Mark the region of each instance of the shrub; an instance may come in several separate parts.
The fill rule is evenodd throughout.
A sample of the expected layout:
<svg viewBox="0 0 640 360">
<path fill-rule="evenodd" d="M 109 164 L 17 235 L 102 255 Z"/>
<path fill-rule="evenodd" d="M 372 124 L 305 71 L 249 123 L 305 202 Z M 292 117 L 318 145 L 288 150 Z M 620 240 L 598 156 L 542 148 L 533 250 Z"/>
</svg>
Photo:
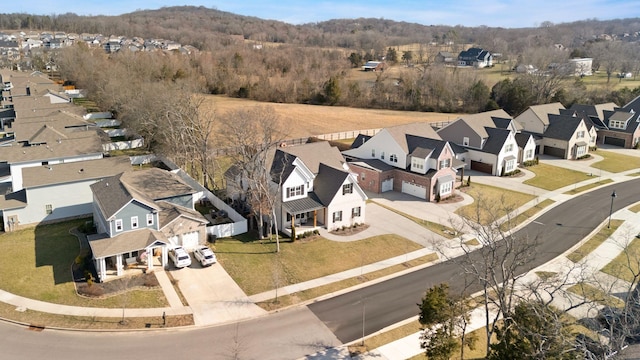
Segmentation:
<svg viewBox="0 0 640 360">
<path fill-rule="evenodd" d="M 583 155 L 579 157 L 576 158 L 576 160 L 580 160 L 590 158 L 591 156 L 590 154 L 586 154 L 584 155 Z"/>
<path fill-rule="evenodd" d="M 597 151 L 598 147 L 597 146 L 593 146 L 589 148 L 589 151 Z M 637 143 L 636 146 L 638 145 Z"/>
<path fill-rule="evenodd" d="M 533 166 L 538 164 L 537 160 L 533 159 L 535 160 L 529 160 L 522 163 L 523 166 L 526 167 Z"/>
<path fill-rule="evenodd" d="M 470 186 L 471 184 L 471 176 L 469 175 L 468 177 L 466 186 Z"/>
<path fill-rule="evenodd" d="M 512 171 L 507 173 L 505 173 L 501 176 L 512 176 L 517 174 L 521 172 L 521 170 L 520 169 L 516 169 Z"/>
</svg>

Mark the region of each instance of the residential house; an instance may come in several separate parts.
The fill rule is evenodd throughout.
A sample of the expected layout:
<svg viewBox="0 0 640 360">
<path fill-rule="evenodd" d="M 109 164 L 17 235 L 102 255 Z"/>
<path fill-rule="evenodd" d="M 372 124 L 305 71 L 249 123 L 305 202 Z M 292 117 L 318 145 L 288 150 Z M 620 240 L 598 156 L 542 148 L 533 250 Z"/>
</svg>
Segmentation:
<svg viewBox="0 0 640 360">
<path fill-rule="evenodd" d="M 599 143 L 623 147 L 624 148 L 635 148 L 640 142 L 640 113 L 636 112 L 630 108 L 622 108 L 611 111 L 605 110 L 603 123 L 607 128 L 599 130 Z"/>
<path fill-rule="evenodd" d="M 593 59 L 591 58 L 574 58 L 569 60 L 569 64 L 572 71 L 572 75 L 581 77 L 585 76 L 589 76 L 593 75 L 592 71 L 592 67 Z"/>
<path fill-rule="evenodd" d="M 493 64 L 493 59 L 492 54 L 488 51 L 484 50 L 480 48 L 472 48 L 460 52 L 458 56 L 458 66 L 472 66 L 478 68 L 491 67 Z"/>
<path fill-rule="evenodd" d="M 561 110 L 566 108 L 561 103 L 557 102 L 554 103 L 529 106 L 526 110 L 513 119 L 521 126 L 523 131 L 525 131 L 536 134 L 543 134 L 546 130 L 549 124 L 548 115 L 551 114 L 559 115 Z"/>
<path fill-rule="evenodd" d="M 535 160 L 536 152 L 535 154 L 536 146 L 535 136 L 529 133 L 524 133 L 520 132 L 515 134 L 515 138 L 518 145 L 518 155 L 517 160 L 518 164 L 524 164 L 527 162 Z"/>
<path fill-rule="evenodd" d="M 92 204 L 93 198 L 90 185 L 105 178 L 130 169 L 132 164 L 127 156 L 85 161 L 36 166 L 22 168 L 23 189 L 0 196 L 0 210 L 5 231 L 13 231 L 26 226 L 63 220 L 92 214 Z"/>
<path fill-rule="evenodd" d="M 544 133 L 542 139 L 543 153 L 549 155 L 566 159 L 577 159 L 588 154 L 590 137 L 587 125 L 582 117 L 563 115 L 548 114 L 548 125 Z"/>
<path fill-rule="evenodd" d="M 456 59 L 455 55 L 449 52 L 443 51 L 441 51 L 436 55 L 435 60 L 437 63 L 441 63 L 447 65 L 452 64 L 450 65 L 455 64 Z"/>
<path fill-rule="evenodd" d="M 438 135 L 443 139 L 463 147 L 469 153 L 465 159 L 471 169 L 499 176 L 513 172 L 518 166 L 519 147 L 515 135 L 521 128 L 504 110 L 495 110 L 476 114 L 463 116 L 439 130 Z"/>
<path fill-rule="evenodd" d="M 363 189 L 377 193 L 389 191 L 399 191 L 428 201 L 432 201 L 449 196 L 454 192 L 457 168 L 461 168 L 465 165 L 456 158 L 457 154 L 452 144 L 441 139 L 429 123 L 416 123 L 396 126 L 383 129 L 364 143 L 343 153 L 350 161 L 351 168 L 359 174 L 359 180 Z"/>
<path fill-rule="evenodd" d="M 93 196 L 93 218 L 98 234 L 88 237 L 94 263 L 98 273 L 98 280 L 103 281 L 110 275 L 120 276 L 127 265 L 142 263 L 151 271 L 156 264 L 166 268 L 168 264 L 167 257 L 169 249 L 180 246 L 190 249 L 206 242 L 206 227 L 208 220 L 194 209 L 194 199 L 198 197 L 197 192 L 174 173 L 156 168 L 145 170 L 129 171 L 107 178 L 90 186 Z"/>
</svg>

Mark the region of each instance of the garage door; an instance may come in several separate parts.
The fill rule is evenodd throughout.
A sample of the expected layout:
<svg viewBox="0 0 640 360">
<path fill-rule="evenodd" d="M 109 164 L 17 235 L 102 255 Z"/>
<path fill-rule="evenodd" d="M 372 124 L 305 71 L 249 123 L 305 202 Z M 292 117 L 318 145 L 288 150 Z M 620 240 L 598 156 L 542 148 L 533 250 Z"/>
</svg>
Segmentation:
<svg viewBox="0 0 640 360">
<path fill-rule="evenodd" d="M 384 180 L 383 179 L 381 186 L 381 192 L 385 192 L 393 190 L 393 178 L 390 179 Z"/>
<path fill-rule="evenodd" d="M 492 174 L 493 167 L 492 164 L 475 161 L 471 160 L 471 170 L 481 171 L 480 172 Z"/>
<path fill-rule="evenodd" d="M 605 136 L 604 139 L 604 144 L 614 145 L 616 146 L 625 147 L 625 139 L 618 138 Z"/>
<path fill-rule="evenodd" d="M 173 236 L 168 238 L 170 244 L 174 246 L 179 246 L 179 237 L 177 236 Z"/>
<path fill-rule="evenodd" d="M 199 232 L 189 232 L 191 233 L 186 233 L 182 235 L 182 246 L 186 249 L 195 249 L 199 244 Z"/>
<path fill-rule="evenodd" d="M 422 199 L 426 199 L 426 187 L 411 183 L 403 181 L 402 184 L 402 192 Z"/>
<path fill-rule="evenodd" d="M 561 148 L 560 148 L 545 146 L 544 149 L 544 154 L 562 158 L 565 158 L 565 150 Z"/>
</svg>

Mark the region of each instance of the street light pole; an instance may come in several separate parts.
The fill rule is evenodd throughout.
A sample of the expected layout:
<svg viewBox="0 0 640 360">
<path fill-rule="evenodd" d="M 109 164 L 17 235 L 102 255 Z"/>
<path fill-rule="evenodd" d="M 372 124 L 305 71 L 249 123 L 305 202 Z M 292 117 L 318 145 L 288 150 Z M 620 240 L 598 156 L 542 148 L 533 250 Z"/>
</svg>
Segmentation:
<svg viewBox="0 0 640 360">
<path fill-rule="evenodd" d="M 612 214 L 613 208 L 613 202 L 614 200 L 617 196 L 616 191 L 615 193 L 615 189 L 611 195 L 611 203 L 609 216 L 607 229 L 608 228 L 609 229 L 610 227 Z"/>
</svg>

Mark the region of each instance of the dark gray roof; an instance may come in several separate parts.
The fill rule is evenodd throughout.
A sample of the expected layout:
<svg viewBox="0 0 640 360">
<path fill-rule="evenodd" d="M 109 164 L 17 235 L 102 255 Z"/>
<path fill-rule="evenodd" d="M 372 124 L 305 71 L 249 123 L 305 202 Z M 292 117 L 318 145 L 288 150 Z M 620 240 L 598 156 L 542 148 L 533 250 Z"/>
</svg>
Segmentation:
<svg viewBox="0 0 640 360">
<path fill-rule="evenodd" d="M 352 149 L 358 148 L 371 138 L 372 136 L 361 134 L 359 134 L 352 143 L 350 147 Z"/>
<path fill-rule="evenodd" d="M 638 96 L 623 107 L 624 110 L 627 111 L 633 110 L 635 113 L 639 113 L 640 111 L 640 96 Z"/>
<path fill-rule="evenodd" d="M 273 181 L 280 184 L 282 180 L 283 181 L 288 178 L 288 177 L 295 168 L 293 164 L 296 158 L 296 156 L 285 152 L 280 149 L 277 149 L 274 154 L 273 159 L 270 170 L 270 175 Z"/>
<path fill-rule="evenodd" d="M 586 114 L 587 116 L 591 116 L 598 117 L 598 114 L 595 105 L 573 104 L 568 110 L 577 112 L 580 113 Z M 559 112 L 562 114 L 570 114 L 565 112 L 568 111 L 566 110 L 562 110 Z"/>
<path fill-rule="evenodd" d="M 345 171 L 334 168 L 321 163 L 319 166 L 319 172 L 314 182 L 314 192 L 323 205 L 328 206 L 335 196 L 349 174 Z"/>
<path fill-rule="evenodd" d="M 509 129 L 509 127 L 511 123 L 513 120 L 508 118 L 503 118 L 493 117 L 490 119 L 492 119 L 495 125 L 495 127 L 503 129 Z"/>
<path fill-rule="evenodd" d="M 22 188 L 22 190 L 4 195 L 0 196 L 0 209 L 5 210 L 20 208 L 23 208 L 27 206 L 26 190 Z"/>
<path fill-rule="evenodd" d="M 380 172 L 389 171 L 397 168 L 384 162 L 378 159 L 359 159 L 355 161 L 349 163 L 361 167 Z"/>
<path fill-rule="evenodd" d="M 436 139 L 426 138 L 407 134 L 406 137 L 408 149 L 410 154 L 414 154 L 414 156 L 420 157 L 429 155 L 431 152 L 431 157 L 438 158 L 446 145 L 447 141 Z"/>
<path fill-rule="evenodd" d="M 484 145 L 481 151 L 492 154 L 499 154 L 503 147 L 510 133 L 510 130 L 496 128 L 486 127 L 485 128 L 489 136 Z"/>
<path fill-rule="evenodd" d="M 545 137 L 563 140 L 569 140 L 574 134 L 577 128 L 582 121 L 582 118 L 565 115 L 548 114 L 549 124 L 546 130 L 543 135 Z"/>
<path fill-rule="evenodd" d="M 526 145 L 529 139 L 532 135 L 527 133 L 516 133 L 515 136 L 516 141 L 518 145 L 520 148 L 524 148 Z"/>
<path fill-rule="evenodd" d="M 640 114 L 631 112 L 625 111 L 619 109 L 615 111 L 604 111 L 605 118 L 603 122 L 607 129 L 611 131 L 621 132 L 626 133 L 634 133 L 640 124 Z M 612 128 L 609 125 L 610 120 L 626 121 L 626 129 Z"/>
<path fill-rule="evenodd" d="M 290 201 L 284 202 L 282 205 L 288 213 L 293 214 L 297 214 L 320 209 L 324 208 L 325 206 L 319 202 L 319 200 L 314 193 L 309 193 L 307 197 Z"/>
</svg>

